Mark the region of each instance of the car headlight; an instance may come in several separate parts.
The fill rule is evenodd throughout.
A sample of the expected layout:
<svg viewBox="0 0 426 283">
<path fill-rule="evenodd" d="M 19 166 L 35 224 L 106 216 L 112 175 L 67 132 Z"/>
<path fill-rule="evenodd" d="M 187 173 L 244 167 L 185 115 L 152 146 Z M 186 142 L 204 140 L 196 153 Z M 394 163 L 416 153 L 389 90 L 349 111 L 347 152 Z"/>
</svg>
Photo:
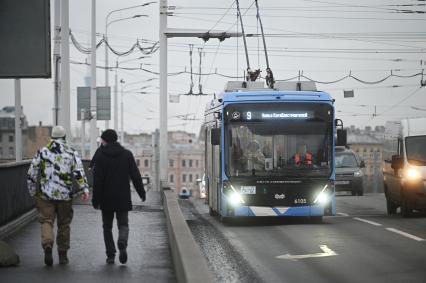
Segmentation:
<svg viewBox="0 0 426 283">
<path fill-rule="evenodd" d="M 328 189 L 328 185 L 327 183 L 319 193 L 315 199 L 314 202 L 316 205 L 317 203 L 323 205 L 327 204 L 330 200 L 330 196 L 327 187 Z"/>
<path fill-rule="evenodd" d="M 359 177 L 363 176 L 363 174 L 362 170 L 357 170 L 359 171 L 355 171 L 354 174 L 355 177 Z"/>
<path fill-rule="evenodd" d="M 416 181 L 420 179 L 421 179 L 421 175 L 419 171 L 417 169 L 413 168 L 407 168 L 404 172 L 404 176 L 407 180 L 412 181 Z"/>
</svg>

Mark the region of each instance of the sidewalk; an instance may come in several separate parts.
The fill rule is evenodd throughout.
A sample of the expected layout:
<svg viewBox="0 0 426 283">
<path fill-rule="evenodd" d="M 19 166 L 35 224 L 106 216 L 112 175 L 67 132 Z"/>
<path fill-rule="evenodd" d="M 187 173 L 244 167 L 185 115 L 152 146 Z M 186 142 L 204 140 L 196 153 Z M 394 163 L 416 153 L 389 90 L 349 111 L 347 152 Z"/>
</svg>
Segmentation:
<svg viewBox="0 0 426 283">
<path fill-rule="evenodd" d="M 54 248 L 54 267 L 45 267 L 43 260 L 43 253 L 40 243 L 40 226 L 38 222 L 31 223 L 12 238 L 6 240 L 16 251 L 22 260 L 18 267 L 0 269 L 0 282 L 28 282 L 32 283 L 67 282 L 73 283 L 82 282 L 176 282 L 169 246 L 164 213 L 161 208 L 159 194 L 155 192 L 148 192 L 146 202 L 142 204 L 136 194 L 132 195 L 135 208 L 129 215 L 130 234 L 129 239 L 128 255 L 129 259 L 127 265 L 121 265 L 116 256 L 116 265 L 106 265 L 102 228 L 101 213 L 88 205 L 74 205 L 74 217 L 71 228 L 71 248 L 69 252 L 70 265 L 64 266 L 58 265 L 56 244 Z M 114 228 L 115 241 L 117 238 L 116 221 Z"/>
</svg>

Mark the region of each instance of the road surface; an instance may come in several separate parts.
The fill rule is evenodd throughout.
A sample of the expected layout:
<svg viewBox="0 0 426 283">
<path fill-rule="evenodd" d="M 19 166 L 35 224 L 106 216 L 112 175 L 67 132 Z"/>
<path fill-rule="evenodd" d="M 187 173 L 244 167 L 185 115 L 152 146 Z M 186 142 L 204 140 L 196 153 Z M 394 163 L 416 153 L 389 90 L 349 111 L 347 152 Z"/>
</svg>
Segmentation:
<svg viewBox="0 0 426 283">
<path fill-rule="evenodd" d="M 240 225 L 232 224 L 223 224 L 208 215 L 207 207 L 200 201 L 180 202 L 193 232 L 209 262 L 211 270 L 215 273 L 216 281 L 237 282 L 313 282 L 317 283 L 326 282 L 426 282 L 426 215 L 420 215 L 406 219 L 397 215 L 389 217 L 386 213 L 384 194 L 371 194 L 360 197 L 344 196 L 337 196 L 337 216 L 324 218 L 323 224 L 313 224 L 306 220 L 280 222 L 272 221 L 258 221 Z M 207 247 L 223 236 L 221 247 L 213 249 Z M 217 263 L 225 265 L 231 261 L 230 270 L 214 267 Z M 231 264 L 236 261 L 243 265 L 244 272 L 238 271 L 238 264 Z M 227 252 L 218 252 L 221 248 Z"/>
</svg>

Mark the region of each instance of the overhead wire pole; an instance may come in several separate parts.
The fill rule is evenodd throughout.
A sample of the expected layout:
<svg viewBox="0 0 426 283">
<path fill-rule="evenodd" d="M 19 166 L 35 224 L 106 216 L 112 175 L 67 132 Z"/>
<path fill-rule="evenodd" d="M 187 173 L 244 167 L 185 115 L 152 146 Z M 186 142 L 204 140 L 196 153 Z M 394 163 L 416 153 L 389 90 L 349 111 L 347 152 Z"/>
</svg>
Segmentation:
<svg viewBox="0 0 426 283">
<path fill-rule="evenodd" d="M 173 29 L 167 28 L 168 6 L 168 0 L 160 0 L 159 5 L 159 30 L 160 52 L 159 74 L 160 84 L 160 93 L 159 97 L 160 109 L 160 155 L 159 159 L 160 177 L 160 183 L 158 189 L 164 188 L 167 184 L 168 176 L 168 142 L 167 115 L 168 101 L 167 78 L 168 74 L 167 57 L 167 42 L 169 37 L 187 37 L 200 38 L 206 41 L 212 38 L 218 38 L 221 42 L 227 38 L 241 36 L 237 33 L 229 33 L 225 31 L 219 31 L 212 32 L 211 30 L 207 31 L 186 29 Z"/>
<path fill-rule="evenodd" d="M 58 125 L 59 119 L 58 115 L 59 109 L 59 103 L 60 85 L 59 78 L 60 80 L 59 72 L 60 54 L 60 50 L 61 34 L 60 36 L 61 29 L 60 25 L 61 23 L 61 19 L 60 15 L 61 11 L 60 4 L 61 0 L 55 0 L 54 9 L 54 50 L 53 54 L 54 74 L 54 99 L 53 114 L 52 112 L 53 117 L 52 121 L 54 126 Z"/>
<path fill-rule="evenodd" d="M 15 133 L 15 159 L 17 162 L 22 160 L 22 122 L 21 118 L 22 114 L 21 91 L 21 80 L 19 79 L 15 79 Z"/>
<path fill-rule="evenodd" d="M 167 106 L 168 101 L 167 78 L 168 71 L 167 60 L 167 35 L 165 34 L 167 27 L 167 18 L 168 0 L 160 0 L 159 11 L 160 15 L 159 16 L 159 30 L 160 52 L 160 73 L 159 77 L 160 91 L 159 99 L 160 107 L 160 125 L 159 145 L 160 149 L 159 166 L 160 170 L 159 175 L 160 179 L 159 186 L 156 190 L 160 190 L 165 187 L 168 179 L 167 177 L 168 173 L 167 158 L 168 160 L 168 140 L 167 117 Z"/>
<path fill-rule="evenodd" d="M 96 0 L 92 0 L 92 4 L 91 29 L 91 82 L 90 105 L 90 154 L 92 157 L 95 153 L 97 148 L 97 138 L 98 134 L 97 129 L 97 103 L 96 99 L 97 97 L 96 88 Z"/>
<path fill-rule="evenodd" d="M 69 41 L 69 0 L 61 0 L 61 63 L 61 82 L 60 86 L 61 94 L 59 98 L 60 106 L 59 125 L 63 126 L 66 132 L 68 138 L 71 138 L 71 130 L 70 107 L 70 64 Z"/>
</svg>

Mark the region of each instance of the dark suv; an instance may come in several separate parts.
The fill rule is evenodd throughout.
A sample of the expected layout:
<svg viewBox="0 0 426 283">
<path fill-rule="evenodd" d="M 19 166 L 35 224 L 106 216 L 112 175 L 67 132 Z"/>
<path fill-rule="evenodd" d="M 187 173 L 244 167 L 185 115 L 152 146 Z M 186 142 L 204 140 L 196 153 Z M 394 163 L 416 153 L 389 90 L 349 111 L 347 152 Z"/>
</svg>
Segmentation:
<svg viewBox="0 0 426 283">
<path fill-rule="evenodd" d="M 364 192 L 363 183 L 364 178 L 364 174 L 362 170 L 365 166 L 364 161 L 361 161 L 357 155 L 351 150 L 346 148 L 336 147 L 335 164 L 336 170 L 335 191 L 350 191 L 354 197 L 356 195 L 362 196 Z"/>
</svg>

